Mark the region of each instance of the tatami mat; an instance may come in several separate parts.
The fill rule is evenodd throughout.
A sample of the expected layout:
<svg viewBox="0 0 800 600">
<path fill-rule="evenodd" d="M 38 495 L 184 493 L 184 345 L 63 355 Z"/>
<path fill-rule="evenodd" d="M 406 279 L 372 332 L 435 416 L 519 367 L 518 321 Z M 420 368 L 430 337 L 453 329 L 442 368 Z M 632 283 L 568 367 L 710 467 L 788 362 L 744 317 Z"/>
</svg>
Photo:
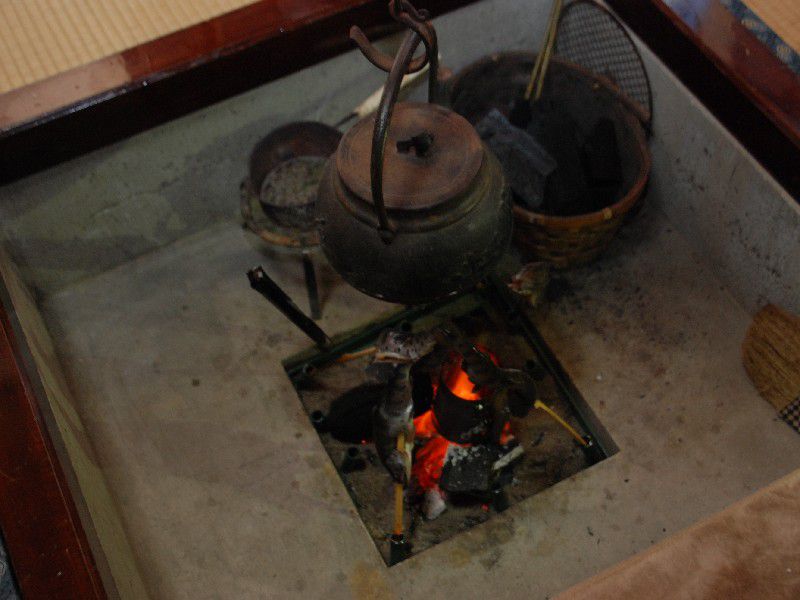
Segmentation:
<svg viewBox="0 0 800 600">
<path fill-rule="evenodd" d="M 745 4 L 786 43 L 793 48 L 796 52 L 800 52 L 800 0 L 744 0 Z"/>
<path fill-rule="evenodd" d="M 252 0 L 100 0 L 0 0 L 0 94 L 138 45 L 252 3 Z"/>
</svg>

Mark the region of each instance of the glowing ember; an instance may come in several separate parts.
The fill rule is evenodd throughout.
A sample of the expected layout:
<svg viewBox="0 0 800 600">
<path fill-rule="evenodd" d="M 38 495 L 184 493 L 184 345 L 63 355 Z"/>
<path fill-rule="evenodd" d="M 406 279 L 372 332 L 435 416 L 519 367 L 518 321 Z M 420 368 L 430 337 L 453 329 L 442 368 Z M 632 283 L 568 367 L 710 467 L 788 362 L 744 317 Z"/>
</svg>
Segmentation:
<svg viewBox="0 0 800 600">
<path fill-rule="evenodd" d="M 412 476 L 421 491 L 434 489 L 440 492 L 438 485 L 450 447 L 467 448 L 472 444 L 459 444 L 449 440 L 440 433 L 440 428 L 433 410 L 429 410 L 414 419 L 415 434 L 417 439 L 424 442 L 423 446 L 416 452 L 412 469 Z M 463 357 L 456 353 L 452 353 L 445 364 L 442 375 L 442 380 L 451 393 L 464 401 L 477 401 L 490 395 L 492 391 L 488 389 L 477 389 L 462 366 Z M 509 423 L 505 423 L 500 441 L 502 445 L 509 442 L 512 437 Z M 485 348 L 477 346 L 480 350 L 488 355 L 494 363 L 498 364 L 496 357 Z M 434 382 L 434 397 L 437 391 L 438 382 Z"/>
<path fill-rule="evenodd" d="M 470 379 L 466 371 L 462 369 L 463 356 L 453 352 L 448 359 L 448 363 L 445 368 L 443 379 L 449 390 L 455 395 L 462 399 L 472 401 L 478 400 L 488 395 L 492 391 L 484 389 L 478 390 Z M 496 366 L 498 363 L 496 357 L 484 347 L 476 344 L 476 348 L 488 356 Z"/>
<path fill-rule="evenodd" d="M 414 419 L 415 438 L 420 439 L 428 439 L 439 435 L 436 425 L 435 418 L 432 410 L 429 410 Z"/>
<path fill-rule="evenodd" d="M 442 470 L 449 446 L 453 443 L 440 436 L 433 437 L 421 448 L 417 451 L 412 469 L 412 475 L 421 489 L 426 490 L 437 485 L 441 477 Z"/>
</svg>

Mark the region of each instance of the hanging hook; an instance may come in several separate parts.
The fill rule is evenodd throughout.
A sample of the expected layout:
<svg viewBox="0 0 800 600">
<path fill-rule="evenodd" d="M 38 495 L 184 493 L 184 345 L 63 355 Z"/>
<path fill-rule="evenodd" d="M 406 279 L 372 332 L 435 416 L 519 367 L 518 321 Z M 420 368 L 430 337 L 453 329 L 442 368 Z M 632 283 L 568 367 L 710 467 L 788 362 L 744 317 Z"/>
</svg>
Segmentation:
<svg viewBox="0 0 800 600">
<path fill-rule="evenodd" d="M 425 54 L 412 59 L 403 72 L 404 75 L 417 72 L 423 69 L 426 65 L 430 64 L 429 81 L 429 102 L 435 102 L 438 97 L 438 42 L 436 33 L 432 25 L 428 21 L 430 16 L 428 11 L 423 9 L 418 10 L 407 0 L 390 0 L 389 5 L 389 12 L 393 19 L 406 26 L 411 30 L 406 36 L 417 34 L 425 46 Z M 386 72 L 390 72 L 400 53 L 395 56 L 390 56 L 381 51 L 370 42 L 362 30 L 357 26 L 352 26 L 350 32 L 350 38 L 357 44 L 364 55 L 373 65 Z"/>
<path fill-rule="evenodd" d="M 394 19 L 411 29 L 404 38 L 399 50 L 395 56 L 391 57 L 381 52 L 370 42 L 359 28 L 355 26 L 351 28 L 351 37 L 359 46 L 362 52 L 371 63 L 389 73 L 376 115 L 372 141 L 370 168 L 372 197 L 378 221 L 378 231 L 384 243 L 389 244 L 394 240 L 395 230 L 389 221 L 383 195 L 383 176 L 384 156 L 389 126 L 403 76 L 421 70 L 426 64 L 430 64 L 428 98 L 431 103 L 436 101 L 438 86 L 438 42 L 434 27 L 426 20 L 430 17 L 427 11 L 415 9 L 408 0 L 390 0 L 389 5 L 389 12 Z M 414 53 L 420 42 L 425 44 L 425 54 L 413 59 Z"/>
</svg>

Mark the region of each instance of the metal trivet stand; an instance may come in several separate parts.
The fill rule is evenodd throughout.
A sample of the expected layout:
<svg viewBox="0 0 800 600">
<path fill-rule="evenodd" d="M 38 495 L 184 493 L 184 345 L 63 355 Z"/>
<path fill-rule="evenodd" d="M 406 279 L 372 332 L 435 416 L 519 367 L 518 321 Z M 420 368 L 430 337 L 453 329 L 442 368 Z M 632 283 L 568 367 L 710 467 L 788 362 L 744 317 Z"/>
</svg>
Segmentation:
<svg viewBox="0 0 800 600">
<path fill-rule="evenodd" d="M 337 147 L 341 134 L 338 130 L 318 122 L 294 122 L 275 129 L 255 146 L 250 156 L 248 177 L 240 185 L 240 208 L 244 226 L 270 245 L 301 254 L 311 316 L 314 320 L 321 319 L 321 308 L 312 253 L 319 245 L 320 241 L 314 220 L 314 209 L 317 187 L 322 165 Z"/>
<path fill-rule="evenodd" d="M 313 319 L 317 320 L 321 318 L 321 307 L 319 297 L 315 267 L 311 254 L 312 250 L 320 245 L 317 233 L 309 234 L 281 227 L 269 219 L 262 210 L 255 195 L 249 187 L 248 181 L 244 181 L 241 187 L 241 212 L 245 227 L 254 233 L 265 242 L 271 245 L 286 248 L 300 253 L 302 259 L 310 312 Z"/>
<path fill-rule="evenodd" d="M 400 326 L 405 323 L 411 324 L 420 319 L 430 320 L 439 315 L 454 318 L 482 306 L 487 307 L 511 324 L 533 350 L 541 368 L 552 376 L 559 393 L 574 411 L 580 425 L 593 441 L 589 451 L 594 463 L 617 453 L 618 448 L 550 349 L 518 300 L 498 278 L 492 276 L 483 284 L 469 292 L 431 304 L 410 307 L 354 331 L 336 335 L 326 345 L 319 345 L 283 361 L 283 366 L 295 386 L 300 384 L 319 368 L 335 361 L 344 355 L 353 354 L 373 342 L 384 329 Z"/>
</svg>

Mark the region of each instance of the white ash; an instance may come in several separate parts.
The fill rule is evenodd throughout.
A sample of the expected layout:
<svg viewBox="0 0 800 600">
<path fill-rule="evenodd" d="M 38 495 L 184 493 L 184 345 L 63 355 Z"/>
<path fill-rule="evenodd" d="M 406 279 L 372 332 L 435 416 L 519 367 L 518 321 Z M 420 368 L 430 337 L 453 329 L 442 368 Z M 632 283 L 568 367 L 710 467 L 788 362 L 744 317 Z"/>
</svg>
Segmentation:
<svg viewBox="0 0 800 600">
<path fill-rule="evenodd" d="M 447 508 L 443 492 L 437 488 L 431 488 L 426 490 L 423 501 L 423 512 L 426 520 L 433 520 L 440 516 Z"/>
</svg>

